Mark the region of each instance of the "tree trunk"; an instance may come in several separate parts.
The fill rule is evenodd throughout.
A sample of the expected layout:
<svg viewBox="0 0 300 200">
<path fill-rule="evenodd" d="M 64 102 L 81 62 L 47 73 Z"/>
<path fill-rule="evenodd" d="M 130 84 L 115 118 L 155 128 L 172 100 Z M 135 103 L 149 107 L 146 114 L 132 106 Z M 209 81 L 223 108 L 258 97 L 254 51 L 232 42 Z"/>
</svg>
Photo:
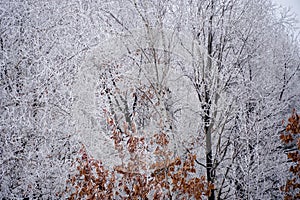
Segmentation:
<svg viewBox="0 0 300 200">
<path fill-rule="evenodd" d="M 215 174 L 213 166 L 212 149 L 212 141 L 211 124 L 212 122 L 210 118 L 210 114 L 211 104 L 210 95 L 208 87 L 208 81 L 204 81 L 205 84 L 204 91 L 205 100 L 204 105 L 204 114 L 205 114 L 204 118 L 204 122 L 205 126 L 204 128 L 206 139 L 206 161 L 207 179 L 210 183 L 214 184 Z M 212 69 L 212 44 L 213 38 L 212 29 L 213 9 L 214 5 L 213 7 L 214 0 L 212 0 L 211 3 L 211 12 L 212 12 L 209 20 L 208 41 L 207 47 L 208 53 L 207 65 L 207 69 L 206 73 L 210 73 Z M 215 198 L 214 190 L 212 190 L 210 195 L 208 199 L 210 200 L 214 200 Z M 205 74 L 204 77 L 208 77 L 208 74 Z"/>
</svg>

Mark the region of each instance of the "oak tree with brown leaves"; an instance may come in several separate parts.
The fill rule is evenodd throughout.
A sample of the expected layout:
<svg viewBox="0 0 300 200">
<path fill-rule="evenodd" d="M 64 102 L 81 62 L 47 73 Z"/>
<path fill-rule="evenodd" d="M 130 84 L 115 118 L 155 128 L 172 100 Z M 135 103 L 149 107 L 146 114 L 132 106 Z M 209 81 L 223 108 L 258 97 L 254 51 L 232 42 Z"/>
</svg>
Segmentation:
<svg viewBox="0 0 300 200">
<path fill-rule="evenodd" d="M 67 180 L 67 187 L 64 193 L 70 200 L 75 199 L 169 199 L 201 199 L 205 196 L 210 196 L 214 186 L 206 181 L 204 176 L 199 175 L 196 171 L 195 164 L 196 156 L 191 154 L 184 159 L 178 157 L 172 158 L 171 152 L 167 148 L 169 141 L 167 134 L 163 132 L 154 134 L 154 138 L 146 138 L 138 133 L 134 123 L 130 126 L 124 122 L 122 131 L 118 129 L 114 120 L 108 117 L 107 122 L 110 128 L 112 136 L 111 137 L 114 142 L 114 146 L 117 151 L 119 156 L 122 161 L 122 165 L 117 165 L 112 168 L 105 167 L 102 161 L 95 159 L 89 155 L 83 145 L 79 153 L 81 156 L 76 161 L 77 170 L 76 174 Z M 148 159 L 153 156 L 155 157 L 155 162 L 151 163 Z"/>
<path fill-rule="evenodd" d="M 291 145 L 295 148 L 292 148 L 287 154 L 288 159 L 292 162 L 292 166 L 291 164 L 289 171 L 291 172 L 291 177 L 287 179 L 286 184 L 280 188 L 285 193 L 284 200 L 300 199 L 300 152 L 299 154 L 300 148 L 300 115 L 296 113 L 295 109 L 292 113 L 291 117 L 288 119 L 288 123 L 286 127 L 285 133 L 281 133 L 280 139 L 287 145 Z"/>
</svg>

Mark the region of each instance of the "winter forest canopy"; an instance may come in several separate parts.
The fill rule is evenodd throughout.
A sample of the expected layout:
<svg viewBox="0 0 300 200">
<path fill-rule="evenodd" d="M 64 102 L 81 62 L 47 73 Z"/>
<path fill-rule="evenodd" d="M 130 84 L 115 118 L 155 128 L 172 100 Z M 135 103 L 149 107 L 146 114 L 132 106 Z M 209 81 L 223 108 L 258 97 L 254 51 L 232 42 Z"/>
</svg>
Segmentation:
<svg viewBox="0 0 300 200">
<path fill-rule="evenodd" d="M 291 170 L 292 161 L 298 162 L 289 152 L 300 149 L 297 140 L 297 124 L 293 134 L 284 133 L 293 129 L 281 121 L 288 119 L 293 108 L 300 110 L 300 55 L 298 30 L 294 28 L 296 22 L 291 13 L 277 6 L 270 0 L 112 0 L 55 0 L 51 1 L 37 0 L 1 0 L 0 5 L 0 119 L 0 199 L 7 199 L 239 199 L 287 199 L 286 192 L 297 193 L 300 186 L 282 188 L 293 175 L 299 179 L 299 170 Z M 298 119 L 295 113 L 289 122 L 296 124 Z"/>
</svg>

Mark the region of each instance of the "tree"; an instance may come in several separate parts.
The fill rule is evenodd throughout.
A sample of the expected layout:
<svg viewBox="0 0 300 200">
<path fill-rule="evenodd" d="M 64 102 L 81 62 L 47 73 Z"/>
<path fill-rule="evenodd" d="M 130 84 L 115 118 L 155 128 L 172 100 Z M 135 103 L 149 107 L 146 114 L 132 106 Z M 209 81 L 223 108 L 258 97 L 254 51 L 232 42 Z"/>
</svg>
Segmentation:
<svg viewBox="0 0 300 200">
<path fill-rule="evenodd" d="M 289 146 L 288 150 L 287 155 L 288 160 L 292 163 L 289 169 L 289 171 L 291 175 L 287 180 L 285 185 L 281 187 L 281 189 L 284 193 L 285 194 L 284 199 L 286 200 L 299 199 L 300 197 L 300 184 L 299 180 L 300 168 L 300 156 L 299 152 L 300 148 L 300 141 L 299 137 L 300 131 L 300 115 L 297 114 L 295 110 L 294 109 L 291 116 L 288 120 L 288 124 L 286 126 L 285 132 L 280 135 L 280 137 L 281 141 L 286 145 L 284 146 Z"/>
<path fill-rule="evenodd" d="M 126 90 L 119 89 L 128 84 L 133 91 L 137 88 L 148 88 L 155 97 L 153 103 L 148 104 L 147 116 L 165 114 L 163 106 L 169 103 L 160 96 L 162 89 L 169 91 L 171 95 L 165 95 L 171 103 L 173 111 L 172 117 L 165 121 L 174 128 L 169 132 L 176 137 L 182 132 L 186 133 L 182 140 L 174 140 L 181 149 L 179 153 L 197 152 L 197 161 L 199 169 L 205 170 L 208 178 L 215 182 L 215 191 L 211 198 L 266 198 L 270 196 L 280 196 L 278 189 L 283 176 L 278 173 L 285 165 L 275 158 L 282 153 L 276 148 L 280 145 L 273 134 L 273 127 L 278 127 L 278 117 L 285 109 L 284 104 L 277 101 L 282 85 L 271 73 L 275 73 L 274 68 L 282 73 L 282 65 L 273 65 L 273 61 L 281 56 L 274 56 L 267 50 L 270 46 L 278 48 L 275 42 L 280 33 L 276 27 L 285 25 L 275 19 L 273 6 L 270 1 L 214 1 L 190 1 L 185 3 L 163 2 L 149 2 L 131 1 L 117 10 L 113 8 L 108 8 L 104 11 L 114 16 L 108 24 L 114 24 L 119 26 L 116 32 L 124 39 L 118 48 L 126 49 L 123 53 L 119 70 L 131 68 L 121 76 L 127 84 L 118 83 L 113 87 L 112 81 L 108 87 L 114 88 L 108 98 L 112 99 L 109 109 L 113 108 L 117 116 L 131 116 L 133 112 L 135 98 L 142 99 L 143 94 L 147 94 L 144 90 L 136 96 Z M 150 118 L 145 115 L 140 119 L 145 123 L 140 127 L 150 126 L 146 123 Z M 182 92 L 178 86 L 180 82 L 186 87 L 187 93 Z M 137 16 L 135 25 L 129 22 L 132 18 L 127 16 Z M 128 9 L 126 16 L 118 11 L 123 9 Z M 168 76 L 164 76 L 163 69 L 168 69 Z M 137 34 L 137 27 L 141 27 L 141 34 Z M 175 84 L 167 80 L 177 79 Z M 290 65 L 289 69 L 293 72 L 294 65 Z M 168 59 L 161 59 L 166 53 Z M 147 80 L 141 83 L 133 80 Z M 174 73 L 179 74 L 178 78 L 174 78 Z M 100 59 L 93 64 L 101 63 Z M 264 188 L 262 192 L 256 188 Z M 295 52 L 295 60 L 297 64 L 297 57 Z M 240 177 L 249 177 L 244 180 Z M 136 75 L 139 71 L 142 75 Z M 208 152 L 212 153 L 211 157 Z"/>
<path fill-rule="evenodd" d="M 98 9 L 89 5 L 84 5 L 79 2 L 61 1 L 46 2 L 32 0 L 34 1 L 1 1 L 1 18 L 0 49 L 1 53 L 0 76 L 0 110 L 1 116 L 0 135 L 0 174 L 0 197 L 8 199 L 23 198 L 27 199 L 38 198 L 43 199 L 56 198 L 55 194 L 63 189 L 73 155 L 79 147 L 74 128 L 74 121 L 71 115 L 71 111 L 74 98 L 71 92 L 71 87 L 76 76 L 77 70 L 85 52 L 99 41 L 98 31 L 101 23 L 96 20 L 95 15 L 89 15 L 90 9 Z"/>
<path fill-rule="evenodd" d="M 153 138 L 147 138 L 144 133 L 140 134 L 133 121 L 130 127 L 125 120 L 121 131 L 114 119 L 108 116 L 107 120 L 115 147 L 121 160 L 121 164 L 113 167 L 107 170 L 102 162 L 94 159 L 88 155 L 84 146 L 82 148 L 75 164 L 77 168 L 76 173 L 66 181 L 69 183 L 64 194 L 70 199 L 86 198 L 87 199 L 181 199 L 185 199 L 189 198 L 202 199 L 203 196 L 209 196 L 213 185 L 206 182 L 204 176 L 199 177 L 196 172 L 195 165 L 196 155 L 188 155 L 184 162 L 178 157 L 171 159 L 172 152 L 168 150 L 169 139 L 164 132 L 156 133 Z M 159 159 L 151 164 L 152 157 L 156 157 Z"/>
<path fill-rule="evenodd" d="M 272 3 L 268 1 L 206 1 L 196 2 L 190 1 L 188 6 L 191 17 L 184 19 L 187 21 L 191 19 L 198 19 L 194 22 L 189 24 L 190 28 L 184 29 L 191 32 L 194 40 L 191 44 L 194 48 L 185 47 L 191 55 L 193 61 L 191 65 L 183 64 L 183 73 L 190 79 L 198 98 L 201 108 L 198 119 L 200 126 L 199 132 L 203 134 L 207 142 L 199 148 L 206 148 L 206 165 L 207 175 L 216 181 L 216 198 L 231 198 L 231 194 L 238 198 L 248 198 L 263 199 L 271 195 L 280 195 L 277 183 L 283 180 L 277 172 L 284 167 L 283 162 L 275 159 L 282 153 L 277 149 L 280 145 L 273 134 L 272 127 L 278 129 L 279 114 L 286 109 L 283 102 L 278 102 L 277 99 L 283 85 L 281 81 L 274 77 L 275 69 L 284 72 L 284 66 L 272 63 L 277 59 L 285 59 L 280 56 L 273 56 L 267 49 L 271 46 L 278 48 L 276 41 L 288 28 L 283 30 L 280 26 L 287 27 L 282 21 L 291 20 L 287 18 L 277 20 L 274 16 L 274 11 Z M 291 80 L 296 81 L 295 76 L 299 64 L 298 53 L 285 49 L 293 54 L 293 64 L 289 66 Z M 287 98 L 293 99 L 293 95 L 289 93 Z M 273 162 L 280 162 L 274 168 Z M 209 151 L 213 152 L 212 156 L 207 155 Z M 291 39 L 285 38 L 286 43 Z M 269 139 L 273 142 L 266 143 Z M 209 167 L 212 162 L 214 167 Z M 241 177 L 250 177 L 245 179 Z"/>
</svg>

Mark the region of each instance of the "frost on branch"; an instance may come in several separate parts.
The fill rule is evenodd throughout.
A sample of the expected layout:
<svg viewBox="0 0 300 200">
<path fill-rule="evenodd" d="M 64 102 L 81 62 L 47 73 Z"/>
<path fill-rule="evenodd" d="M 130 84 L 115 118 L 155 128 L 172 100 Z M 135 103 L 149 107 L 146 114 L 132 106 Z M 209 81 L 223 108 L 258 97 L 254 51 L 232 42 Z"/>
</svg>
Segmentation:
<svg viewBox="0 0 300 200">
<path fill-rule="evenodd" d="M 286 144 L 296 146 L 290 150 L 287 155 L 288 158 L 292 163 L 289 170 L 292 174 L 290 178 L 288 179 L 287 180 L 285 185 L 281 187 L 281 189 L 285 194 L 284 200 L 300 199 L 300 179 L 299 181 L 300 173 L 300 153 L 299 155 L 300 147 L 300 136 L 299 138 L 300 130 L 300 115 L 297 114 L 295 110 L 294 110 L 291 117 L 288 119 L 288 123 L 286 127 L 286 133 L 281 134 L 280 139 Z"/>
<path fill-rule="evenodd" d="M 122 164 L 106 168 L 101 161 L 89 156 L 84 146 L 81 149 L 79 153 L 81 155 L 77 160 L 77 167 L 76 174 L 67 180 L 68 187 L 66 189 L 64 194 L 70 199 L 84 198 L 89 199 L 162 199 L 170 198 L 181 199 L 191 199 L 189 198 L 201 199 L 205 196 L 209 196 L 214 186 L 206 181 L 204 176 L 200 176 L 196 173 L 195 162 L 196 156 L 189 154 L 184 160 L 179 157 L 172 158 L 170 152 L 167 148 L 169 140 L 166 134 L 162 132 L 155 134 L 153 139 L 142 136 L 137 133 L 135 125 L 128 126 L 128 124 L 124 123 L 124 128 L 122 132 L 117 127 L 113 119 L 108 117 L 107 122 L 110 128 L 111 133 L 115 148 L 118 152 L 118 154 L 122 161 Z M 154 162 L 150 161 L 154 158 Z"/>
</svg>

